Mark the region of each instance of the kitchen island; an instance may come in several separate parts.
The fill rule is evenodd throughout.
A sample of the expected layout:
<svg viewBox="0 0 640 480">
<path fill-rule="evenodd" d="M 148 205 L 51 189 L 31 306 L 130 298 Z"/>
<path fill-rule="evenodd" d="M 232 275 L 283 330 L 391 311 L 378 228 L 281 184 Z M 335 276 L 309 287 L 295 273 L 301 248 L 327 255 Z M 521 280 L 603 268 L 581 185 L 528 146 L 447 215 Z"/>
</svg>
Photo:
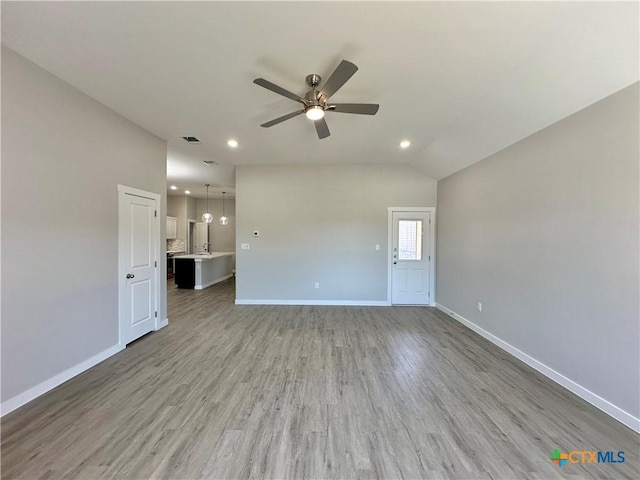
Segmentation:
<svg viewBox="0 0 640 480">
<path fill-rule="evenodd" d="M 175 271 L 174 275 L 176 287 L 180 288 L 203 289 L 225 280 L 233 276 L 235 252 L 213 252 L 209 253 L 185 255 L 174 257 L 175 265 Z"/>
</svg>

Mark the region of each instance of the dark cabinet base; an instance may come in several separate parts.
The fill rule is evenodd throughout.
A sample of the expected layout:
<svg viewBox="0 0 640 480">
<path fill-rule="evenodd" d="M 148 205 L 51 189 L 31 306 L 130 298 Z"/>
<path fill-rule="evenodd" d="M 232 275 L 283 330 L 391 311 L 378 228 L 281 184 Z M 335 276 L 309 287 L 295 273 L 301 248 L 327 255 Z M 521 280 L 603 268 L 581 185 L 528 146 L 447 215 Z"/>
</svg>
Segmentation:
<svg viewBox="0 0 640 480">
<path fill-rule="evenodd" d="M 195 261 L 192 259 L 181 259 L 178 257 L 174 257 L 175 267 L 174 276 L 175 284 L 178 288 L 193 289 L 195 285 Z"/>
</svg>

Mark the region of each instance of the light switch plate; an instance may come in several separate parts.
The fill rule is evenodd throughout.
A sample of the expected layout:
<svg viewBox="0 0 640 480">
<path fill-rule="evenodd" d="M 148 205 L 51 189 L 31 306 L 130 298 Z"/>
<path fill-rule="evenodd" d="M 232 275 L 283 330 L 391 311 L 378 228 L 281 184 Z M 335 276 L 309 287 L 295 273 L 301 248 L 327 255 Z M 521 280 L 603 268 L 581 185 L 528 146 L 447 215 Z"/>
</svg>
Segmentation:
<svg viewBox="0 0 640 480">
<path fill-rule="evenodd" d="M 248 243 L 242 243 L 241 245 L 241 249 L 244 250 L 249 250 L 250 248 L 250 244 Z"/>
</svg>

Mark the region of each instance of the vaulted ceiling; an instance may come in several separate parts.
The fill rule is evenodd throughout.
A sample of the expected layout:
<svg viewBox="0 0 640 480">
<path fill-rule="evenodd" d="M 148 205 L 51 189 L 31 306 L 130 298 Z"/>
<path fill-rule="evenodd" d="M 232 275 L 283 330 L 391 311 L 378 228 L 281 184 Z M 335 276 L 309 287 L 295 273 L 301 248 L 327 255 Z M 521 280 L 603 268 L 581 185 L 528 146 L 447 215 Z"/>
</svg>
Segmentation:
<svg viewBox="0 0 640 480">
<path fill-rule="evenodd" d="M 415 166 L 434 179 L 443 178 L 639 80 L 638 2 L 103 2 L 2 2 L 2 43 L 168 142 L 168 181 L 203 196 L 205 183 L 212 183 L 214 192 L 234 190 L 234 166 L 246 164 L 386 164 Z M 319 141 L 310 120 L 300 116 L 267 129 L 259 124 L 299 109 L 299 104 L 251 83 L 260 76 L 302 96 L 307 89 L 304 77 L 312 72 L 327 78 L 342 58 L 355 63 L 360 69 L 331 99 L 336 102 L 380 103 L 377 116 L 327 113 L 331 136 Z M 201 145 L 189 145 L 180 138 L 187 135 L 199 137 Z M 412 141 L 409 149 L 398 148 L 403 138 Z M 240 143 L 234 150 L 226 145 L 231 137 Z M 202 161 L 213 160 L 217 165 L 207 166 Z"/>
</svg>

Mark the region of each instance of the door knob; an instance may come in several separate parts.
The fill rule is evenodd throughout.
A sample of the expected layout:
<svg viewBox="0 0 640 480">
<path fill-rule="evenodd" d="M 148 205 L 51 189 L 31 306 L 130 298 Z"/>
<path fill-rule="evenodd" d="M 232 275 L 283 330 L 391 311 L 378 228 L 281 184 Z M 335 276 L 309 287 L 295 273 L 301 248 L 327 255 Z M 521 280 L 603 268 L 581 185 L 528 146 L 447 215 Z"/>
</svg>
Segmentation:
<svg viewBox="0 0 640 480">
<path fill-rule="evenodd" d="M 134 278 L 134 275 L 132 274 L 127 274 L 126 277 L 128 279 Z"/>
</svg>

